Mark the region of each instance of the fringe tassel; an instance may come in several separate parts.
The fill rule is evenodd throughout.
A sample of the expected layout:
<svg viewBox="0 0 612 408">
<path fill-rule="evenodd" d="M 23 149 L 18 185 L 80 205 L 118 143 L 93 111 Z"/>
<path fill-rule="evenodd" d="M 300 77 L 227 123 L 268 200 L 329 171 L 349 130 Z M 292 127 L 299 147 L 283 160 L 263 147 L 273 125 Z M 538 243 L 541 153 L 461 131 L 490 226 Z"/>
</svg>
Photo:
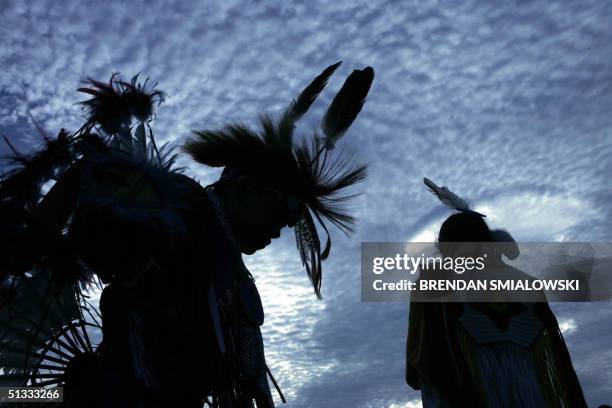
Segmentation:
<svg viewBox="0 0 612 408">
<path fill-rule="evenodd" d="M 544 408 L 548 406 L 541 389 L 533 359 L 529 350 L 515 345 L 506 344 L 502 345 L 479 347 L 477 359 L 482 382 L 482 388 L 487 401 L 486 406 L 493 408 L 515 407 L 534 408 Z"/>
</svg>

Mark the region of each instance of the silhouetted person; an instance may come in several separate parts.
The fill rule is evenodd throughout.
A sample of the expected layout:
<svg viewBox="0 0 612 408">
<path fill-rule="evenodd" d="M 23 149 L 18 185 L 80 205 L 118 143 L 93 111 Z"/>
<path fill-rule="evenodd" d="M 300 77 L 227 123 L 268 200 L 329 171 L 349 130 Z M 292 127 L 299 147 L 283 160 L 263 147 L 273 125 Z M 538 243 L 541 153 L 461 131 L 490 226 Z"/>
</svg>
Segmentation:
<svg viewBox="0 0 612 408">
<path fill-rule="evenodd" d="M 333 100 L 322 122 L 323 137 L 315 137 L 308 143 L 293 141 L 295 124 L 306 113 L 340 63 L 328 67 L 308 85 L 277 121 L 262 115 L 260 131 L 237 123 L 220 129 L 195 132 L 182 149 L 198 163 L 223 169 L 220 180 L 205 188 L 173 166 L 175 157 L 163 146 L 159 149 L 147 124 L 153 113 L 153 105 L 163 100 L 163 94 L 134 79 L 129 82 L 117 81 L 114 74 L 109 83 L 89 80 L 90 87 L 79 89 L 93 97 L 84 102 L 89 117 L 82 129 L 56 143 L 48 142 L 45 150 L 20 158 L 24 168 L 5 175 L 0 181 L 0 202 L 8 204 L 0 210 L 19 215 L 10 226 L 14 238 L 8 262 L 0 266 L 0 279 L 26 278 L 14 290 L 19 296 L 33 279 L 64 295 L 72 314 L 55 302 L 52 306 L 54 321 L 45 321 L 44 333 L 73 332 L 72 320 L 81 325 L 87 310 L 81 300 L 81 283 L 94 275 L 106 284 L 100 300 L 103 340 L 95 350 L 85 344 L 67 345 L 79 355 L 66 361 L 55 359 L 61 373 L 43 374 L 32 365 L 5 368 L 0 380 L 22 385 L 39 380 L 66 386 L 65 407 L 202 407 L 205 398 L 211 407 L 273 407 L 260 328 L 265 317 L 254 280 L 242 261 L 242 254 L 251 254 L 269 245 L 285 226 L 294 227 L 299 251 L 316 294 L 320 296 L 322 261 L 330 255 L 329 221 L 349 234 L 356 220 L 345 210 L 342 192 L 365 178 L 365 167 L 330 151 L 360 112 L 374 77 L 372 67 L 353 71 Z M 32 339 L 15 329 L 0 340 L 0 366 L 10 360 L 3 353 L 21 350 L 28 362 L 32 352 L 45 353 L 38 348 L 44 331 L 32 328 Z M 41 298 L 16 296 L 24 307 L 40 303 Z M 59 180 L 46 195 L 42 193 L 42 184 L 53 176 Z M 324 247 L 320 243 L 318 227 L 328 233 Z M 18 322 L 6 320 L 5 327 Z"/>
<path fill-rule="evenodd" d="M 553 406 L 586 407 L 585 400 L 557 322 L 546 302 L 525 302 L 508 295 L 499 302 L 421 302 L 411 301 L 406 360 L 406 381 L 413 388 L 421 391 L 424 408 L 439 407 L 549 407 Z M 444 187 L 440 188 L 426 178 L 426 184 L 446 204 L 459 212 L 450 216 L 441 226 L 438 238 L 438 245 L 443 256 L 455 256 L 453 243 L 475 243 L 462 248 L 478 248 L 478 243 L 513 242 L 508 232 L 490 230 L 482 215 L 469 209 L 465 202 Z M 527 275 L 503 263 L 501 254 L 513 260 L 518 254 L 518 246 L 502 245 L 504 252 L 487 260 L 487 266 L 482 273 L 486 274 L 488 269 L 508 277 L 524 279 Z"/>
</svg>

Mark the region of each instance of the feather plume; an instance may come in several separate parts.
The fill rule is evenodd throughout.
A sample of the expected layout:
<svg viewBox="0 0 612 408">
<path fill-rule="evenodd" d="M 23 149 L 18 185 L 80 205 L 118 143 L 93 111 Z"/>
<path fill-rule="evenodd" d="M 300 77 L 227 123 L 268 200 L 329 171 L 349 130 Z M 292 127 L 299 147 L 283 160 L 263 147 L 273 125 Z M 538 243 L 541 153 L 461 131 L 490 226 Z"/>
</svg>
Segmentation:
<svg viewBox="0 0 612 408">
<path fill-rule="evenodd" d="M 309 145 L 305 143 L 296 149 L 296 157 L 299 167 L 304 172 L 306 179 L 311 181 L 308 204 L 316 215 L 326 219 L 348 235 L 352 232 L 355 219 L 345 207 L 346 202 L 355 197 L 356 194 L 340 195 L 341 191 L 365 180 L 368 166 L 355 163 L 353 156 L 341 151 L 332 161 L 327 154 L 319 155 L 313 159 L 313 156 L 318 149 L 319 143 L 317 139 Z"/>
<path fill-rule="evenodd" d="M 427 178 L 424 178 L 424 183 L 429 189 L 433 194 L 437 196 L 439 200 L 450 208 L 462 211 L 468 211 L 470 210 L 469 206 L 466 201 L 461 198 L 451 191 L 445 186 L 439 188 L 437 185 Z"/>
<path fill-rule="evenodd" d="M 333 100 L 326 113 L 322 121 L 321 127 L 325 136 L 324 143 L 326 149 L 333 149 L 338 140 L 341 138 L 360 112 L 362 108 L 374 78 L 374 71 L 370 66 L 362 70 L 354 70 L 346 80 L 342 87 Z"/>
<path fill-rule="evenodd" d="M 151 87 L 147 86 L 148 78 L 142 84 L 138 82 L 138 74 L 133 77 L 130 82 L 118 80 L 118 73 L 114 73 L 107 84 L 99 81 L 90 79 L 85 82 L 90 87 L 79 87 L 77 91 L 91 95 L 90 99 L 80 102 L 89 115 L 88 124 L 98 124 L 108 134 L 115 134 L 123 132 L 130 126 L 132 116 L 140 122 L 145 122 L 154 115 L 154 108 L 164 101 L 164 92 L 155 89 L 156 84 Z"/>
<path fill-rule="evenodd" d="M 292 125 L 302 117 L 308 110 L 312 104 L 323 90 L 331 76 L 342 63 L 342 61 L 341 61 L 329 66 L 320 74 L 305 88 L 303 90 L 297 98 L 293 100 L 289 107 L 285 112 L 281 121 L 284 122 L 288 122 Z"/>
<path fill-rule="evenodd" d="M 114 80 L 118 74 L 114 73 L 107 84 L 93 79 L 88 79 L 85 83 L 91 87 L 79 87 L 77 91 L 93 96 L 89 99 L 80 103 L 89 114 L 88 123 L 93 124 L 99 124 L 104 131 L 109 134 L 117 133 L 121 129 L 129 126 L 130 118 L 130 113 L 125 104 L 122 95 L 122 89 L 120 83 Z"/>
<path fill-rule="evenodd" d="M 303 215 L 295 226 L 296 243 L 302 262 L 313 285 L 316 294 L 319 299 L 321 298 L 320 292 L 322 280 L 322 275 L 320 242 L 318 236 L 315 224 L 309 211 L 306 208 Z"/>
<path fill-rule="evenodd" d="M 194 131 L 193 137 L 187 140 L 183 146 L 182 150 L 192 156 L 195 161 L 213 167 L 238 166 L 243 159 L 260 160 L 256 158 L 258 152 L 262 151 L 264 147 L 264 143 L 257 133 L 242 124 L 233 124 L 227 126 L 220 130 L 210 130 Z"/>
<path fill-rule="evenodd" d="M 42 194 L 41 188 L 44 183 L 56 177 L 58 173 L 69 166 L 74 159 L 74 150 L 72 144 L 72 140 L 62 128 L 56 139 L 46 138 L 44 146 L 40 151 L 27 155 L 23 155 L 17 151 L 6 137 L 4 138 L 14 154 L 8 159 L 20 166 L 0 176 L 0 199 L 14 199 L 29 205 L 35 204 L 40 198 Z"/>
<path fill-rule="evenodd" d="M 157 82 L 151 86 L 148 86 L 149 78 L 145 79 L 144 83 L 138 83 L 139 74 L 137 74 L 128 82 L 120 81 L 122 89 L 122 98 L 130 113 L 140 122 L 145 122 L 154 115 L 154 108 L 164 102 L 166 96 L 162 91 L 156 90 Z"/>
</svg>

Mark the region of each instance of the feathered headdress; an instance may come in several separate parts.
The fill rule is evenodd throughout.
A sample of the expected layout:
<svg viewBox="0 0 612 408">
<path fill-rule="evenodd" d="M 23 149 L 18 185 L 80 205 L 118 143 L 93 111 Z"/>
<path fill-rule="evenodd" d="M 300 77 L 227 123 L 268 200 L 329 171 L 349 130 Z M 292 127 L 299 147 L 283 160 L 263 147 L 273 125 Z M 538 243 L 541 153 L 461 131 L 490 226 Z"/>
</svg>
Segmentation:
<svg viewBox="0 0 612 408">
<path fill-rule="evenodd" d="M 328 67 L 310 83 L 290 105 L 278 121 L 264 115 L 260 116 L 262 128 L 259 132 L 240 124 L 229 125 L 220 130 L 212 131 L 208 130 L 194 132 L 194 136 L 185 143 L 184 150 L 198 162 L 213 167 L 225 167 L 222 178 L 232 174 L 238 174 L 251 176 L 281 191 L 291 198 L 297 214 L 294 225 L 298 250 L 316 293 L 320 298 L 321 278 L 321 262 L 329 255 L 331 243 L 325 219 L 346 233 L 350 233 L 355 220 L 342 205 L 353 196 L 339 195 L 340 191 L 363 180 L 366 174 L 366 166 L 357 164 L 341 153 L 334 158 L 328 153 L 347 130 L 362 109 L 374 77 L 374 71 L 371 67 L 353 71 L 333 100 L 321 123 L 323 136 L 316 135 L 310 142 L 296 143 L 294 139 L 295 124 L 305 114 L 326 85 L 328 80 L 341 63 L 341 61 Z M 322 250 L 317 230 L 317 222 L 327 234 L 326 243 Z"/>
</svg>

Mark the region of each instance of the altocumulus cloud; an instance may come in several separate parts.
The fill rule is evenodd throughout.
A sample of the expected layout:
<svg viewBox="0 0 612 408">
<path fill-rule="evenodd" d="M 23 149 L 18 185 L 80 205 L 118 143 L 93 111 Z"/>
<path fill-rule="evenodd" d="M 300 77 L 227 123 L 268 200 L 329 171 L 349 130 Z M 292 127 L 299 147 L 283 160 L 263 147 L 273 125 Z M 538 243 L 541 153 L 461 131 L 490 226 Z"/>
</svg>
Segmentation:
<svg viewBox="0 0 612 408">
<path fill-rule="evenodd" d="M 447 213 L 425 190 L 420 181 L 424 175 L 451 187 L 488 214 L 492 225 L 508 228 L 520 240 L 611 241 L 612 193 L 608 180 L 612 170 L 612 25 L 612 3 L 596 1 L 532 2 L 427 1 L 423 2 L 319 1 L 297 4 L 281 1 L 158 1 L 3 1 L 0 5 L 1 32 L 0 41 L 0 130 L 24 150 L 39 142 L 28 115 L 32 115 L 51 134 L 63 127 L 75 130 L 81 121 L 75 90 L 86 77 L 106 79 L 113 72 L 151 76 L 168 95 L 154 126 L 159 139 L 180 143 L 192 128 L 218 127 L 231 120 L 254 124 L 259 111 L 278 114 L 304 84 L 329 63 L 345 60 L 328 88 L 339 89 L 341 78 L 356 67 L 374 66 L 377 76 L 367 105 L 343 143 L 370 164 L 370 176 L 355 207 L 361 225 L 350 240 L 335 232 L 331 259 L 325 264 L 323 302 L 316 301 L 309 288 L 289 234 L 247 261 L 257 278 L 268 317 L 263 331 L 270 363 L 289 399 L 289 406 L 411 407 L 419 405 L 419 395 L 403 384 L 403 355 L 408 310 L 404 304 L 361 304 L 359 292 L 359 241 L 392 241 L 433 237 Z M 565 330 L 567 341 L 590 404 L 610 403 L 612 392 L 611 309 L 608 303 L 552 305 Z M 332 91 L 325 94 L 299 127 L 306 134 L 316 126 Z M 192 167 L 189 171 L 204 183 L 212 181 L 218 172 Z"/>
</svg>

